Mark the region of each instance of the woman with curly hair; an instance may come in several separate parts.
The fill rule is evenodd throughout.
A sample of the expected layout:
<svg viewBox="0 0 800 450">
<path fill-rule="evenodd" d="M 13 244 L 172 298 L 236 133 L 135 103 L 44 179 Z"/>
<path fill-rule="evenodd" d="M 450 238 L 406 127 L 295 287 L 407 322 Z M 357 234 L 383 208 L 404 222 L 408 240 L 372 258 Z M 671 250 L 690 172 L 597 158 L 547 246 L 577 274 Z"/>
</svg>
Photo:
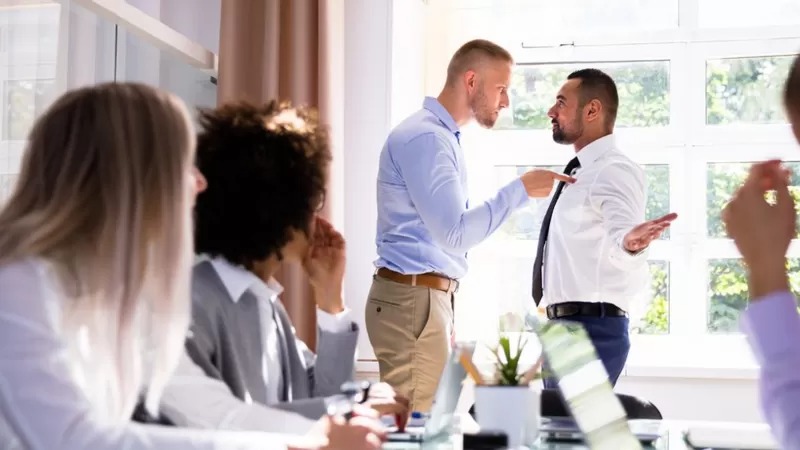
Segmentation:
<svg viewBox="0 0 800 450">
<path fill-rule="evenodd" d="M 324 414 L 343 384 L 354 377 L 355 354 L 359 330 L 343 300 L 342 289 L 345 264 L 345 242 L 341 234 L 318 215 L 324 205 L 331 154 L 327 134 L 311 110 L 273 102 L 258 106 L 240 102 L 201 112 L 196 165 L 208 180 L 209 187 L 198 196 L 195 212 L 195 248 L 204 259 L 194 267 L 192 289 L 193 302 L 191 332 L 185 347 L 194 364 L 180 367 L 180 375 L 167 388 L 162 404 L 165 415 L 176 424 L 188 426 L 304 432 Z M 276 273 L 286 263 L 302 263 L 312 288 L 317 318 L 317 353 L 313 353 L 294 333 L 294 328 L 280 298 L 283 289 L 274 278 Z M 388 384 L 373 385 L 363 403 L 382 414 L 397 414 L 402 425 L 408 412 L 406 399 L 395 396 Z"/>
</svg>

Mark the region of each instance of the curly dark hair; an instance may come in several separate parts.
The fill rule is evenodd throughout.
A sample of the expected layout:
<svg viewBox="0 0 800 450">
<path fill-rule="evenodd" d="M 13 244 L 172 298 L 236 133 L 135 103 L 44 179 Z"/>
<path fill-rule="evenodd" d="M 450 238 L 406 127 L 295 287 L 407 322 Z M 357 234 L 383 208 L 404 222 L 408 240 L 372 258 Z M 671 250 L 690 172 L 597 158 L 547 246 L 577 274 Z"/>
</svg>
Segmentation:
<svg viewBox="0 0 800 450">
<path fill-rule="evenodd" d="M 312 217 L 324 203 L 327 175 L 331 154 L 327 133 L 320 125 L 314 109 L 292 108 L 289 104 L 273 101 L 259 107 L 246 103 L 231 104 L 199 111 L 200 131 L 197 143 L 197 166 L 208 182 L 208 188 L 198 196 L 196 204 L 195 250 L 213 257 L 220 256 L 232 263 L 251 268 L 254 262 L 264 260 L 274 255 L 282 259 L 281 249 L 291 240 L 293 230 L 308 233 Z"/>
</svg>

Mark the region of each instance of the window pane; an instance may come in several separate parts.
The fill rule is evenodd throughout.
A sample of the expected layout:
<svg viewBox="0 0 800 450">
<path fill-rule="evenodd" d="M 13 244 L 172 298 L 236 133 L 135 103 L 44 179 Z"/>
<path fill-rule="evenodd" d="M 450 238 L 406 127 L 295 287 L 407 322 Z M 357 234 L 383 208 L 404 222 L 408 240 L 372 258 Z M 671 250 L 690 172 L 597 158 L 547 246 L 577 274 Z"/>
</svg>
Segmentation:
<svg viewBox="0 0 800 450">
<path fill-rule="evenodd" d="M 5 202 L 5 199 L 9 198 L 15 185 L 17 179 L 17 175 L 11 174 L 0 174 L 0 206 Z"/>
<path fill-rule="evenodd" d="M 707 319 L 707 328 L 709 333 L 734 333 L 739 332 L 739 315 L 747 306 L 749 296 L 746 275 L 741 259 L 713 259 L 708 261 L 709 280 L 708 291 L 709 305 Z M 787 262 L 791 289 L 796 296 L 800 293 L 800 258 L 789 258 Z"/>
<path fill-rule="evenodd" d="M 763 0 L 757 1 L 702 0 L 698 1 L 699 11 L 698 23 L 700 27 L 712 28 L 733 27 L 751 27 L 800 24 L 800 3 L 795 0 Z"/>
<path fill-rule="evenodd" d="M 647 185 L 646 218 L 648 220 L 657 218 L 665 215 L 670 212 L 670 183 L 669 166 L 665 164 L 658 164 L 656 165 L 644 165 Z M 659 239 L 669 239 L 670 231 L 668 228 Z"/>
<path fill-rule="evenodd" d="M 3 123 L 3 140 L 25 140 L 30 129 L 39 113 L 45 109 L 52 101 L 54 97 L 54 79 L 33 79 L 31 80 L 12 80 L 3 82 L 3 87 L 5 95 L 4 102 L 6 106 L 5 113 L 5 119 Z"/>
<path fill-rule="evenodd" d="M 707 89 L 706 112 L 706 124 L 713 125 L 742 123 L 757 124 L 773 124 L 786 122 L 781 99 L 781 93 L 793 56 L 777 56 L 775 57 L 740 58 L 709 60 L 706 64 Z"/>
<path fill-rule="evenodd" d="M 632 324 L 631 332 L 639 334 L 669 334 L 669 283 L 670 277 L 669 270 L 670 266 L 668 261 L 649 261 L 649 266 L 651 278 L 651 298 L 637 324 Z"/>
<path fill-rule="evenodd" d="M 35 120 L 54 99 L 55 78 L 61 28 L 62 5 L 54 1 L 16 0 L 11 2 L 0 2 L 0 70 L 0 205 L 4 204 L 15 184 L 27 135 Z"/>
<path fill-rule="evenodd" d="M 507 221 L 498 229 L 497 234 L 504 239 L 531 240 L 538 240 L 538 234 L 536 227 L 537 212 L 539 207 L 547 208 L 547 204 L 543 201 L 538 202 L 529 202 L 526 206 L 515 211 Z M 506 183 L 530 170 L 537 168 L 563 172 L 564 166 L 497 166 L 495 170 L 498 188 Z"/>
<path fill-rule="evenodd" d="M 554 103 L 556 94 L 571 72 L 585 67 L 594 67 L 605 71 L 615 80 L 620 98 L 620 102 L 616 124 L 616 128 L 637 127 L 660 127 L 668 125 L 670 116 L 669 81 L 670 66 L 668 60 L 647 62 L 593 63 L 546 65 L 518 65 L 513 73 L 510 93 L 511 107 L 502 112 L 494 129 L 551 129 L 551 120 L 546 114 Z"/>
<path fill-rule="evenodd" d="M 217 93 L 217 86 L 212 82 L 209 75 L 163 51 L 133 33 L 126 33 L 124 44 L 126 48 L 125 58 L 126 58 L 125 70 L 117 76 L 120 81 L 135 81 L 147 83 L 156 86 L 180 97 L 187 105 L 192 113 L 196 112 L 198 107 L 216 107 Z"/>
<path fill-rule="evenodd" d="M 727 238 L 727 234 L 721 219 L 721 211 L 746 178 L 752 163 L 712 163 L 707 165 L 707 207 L 706 211 L 707 221 L 707 233 L 710 238 Z M 789 188 L 796 202 L 800 201 L 800 162 L 790 162 L 784 164 L 790 169 L 792 174 Z M 800 238 L 800 223 L 798 223 L 796 238 Z"/>
<path fill-rule="evenodd" d="M 663 164 L 649 165 L 643 165 L 645 172 L 648 189 L 648 195 L 646 203 L 646 219 L 652 219 L 668 214 L 670 207 L 669 165 Z M 501 236 L 509 239 L 534 240 L 538 239 L 536 224 L 538 207 L 547 208 L 547 204 L 541 201 L 539 206 L 532 201 L 526 206 L 516 211 L 498 231 Z M 495 170 L 498 187 L 523 174 L 529 170 L 540 168 L 559 172 L 563 171 L 564 166 L 497 166 Z M 660 239 L 669 239 L 669 233 L 668 229 Z"/>
<path fill-rule="evenodd" d="M 483 19 L 468 24 L 470 29 L 477 28 L 478 34 L 495 31 L 496 35 L 508 37 L 513 36 L 535 42 L 535 38 L 540 36 L 586 34 L 601 32 L 609 32 L 675 29 L 678 25 L 678 0 L 615 0 L 611 2 L 600 0 L 564 0 L 557 2 L 546 0 L 458 0 L 453 7 L 465 10 L 478 10 L 474 17 Z"/>
</svg>

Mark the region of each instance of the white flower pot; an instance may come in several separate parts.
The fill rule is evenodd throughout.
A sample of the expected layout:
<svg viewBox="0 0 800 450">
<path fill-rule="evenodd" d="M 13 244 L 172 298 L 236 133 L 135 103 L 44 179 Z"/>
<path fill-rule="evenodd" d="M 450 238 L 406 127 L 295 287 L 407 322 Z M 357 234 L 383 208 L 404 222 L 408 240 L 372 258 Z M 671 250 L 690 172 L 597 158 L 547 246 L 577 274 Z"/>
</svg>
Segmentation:
<svg viewBox="0 0 800 450">
<path fill-rule="evenodd" d="M 540 397 L 538 388 L 533 386 L 516 386 L 480 385 L 475 387 L 475 407 L 476 421 L 482 430 L 494 430 L 504 432 L 508 437 L 509 448 L 514 448 L 535 443 L 539 433 L 540 417 Z"/>
</svg>

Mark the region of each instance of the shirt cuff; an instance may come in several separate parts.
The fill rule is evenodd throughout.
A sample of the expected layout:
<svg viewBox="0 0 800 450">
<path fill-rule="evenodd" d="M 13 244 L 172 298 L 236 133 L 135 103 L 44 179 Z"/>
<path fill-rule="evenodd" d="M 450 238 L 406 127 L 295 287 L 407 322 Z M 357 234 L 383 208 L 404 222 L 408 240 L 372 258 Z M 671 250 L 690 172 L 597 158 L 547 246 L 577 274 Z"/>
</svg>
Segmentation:
<svg viewBox="0 0 800 450">
<path fill-rule="evenodd" d="M 636 253 L 629 253 L 624 247 L 624 234 L 622 238 L 617 239 L 616 245 L 613 246 L 613 250 L 610 254 L 610 258 L 615 265 L 624 269 L 634 267 L 647 259 L 649 247 L 643 249 Z"/>
<path fill-rule="evenodd" d="M 794 295 L 787 291 L 770 294 L 752 302 L 743 314 L 740 326 L 743 332 L 747 335 L 757 361 L 763 366 L 765 362 L 774 362 L 784 358 L 788 355 L 799 353 L 797 343 L 800 338 L 800 320 Z"/>
<path fill-rule="evenodd" d="M 519 208 L 525 205 L 530 199 L 522 181 L 520 178 L 517 178 L 501 189 L 508 196 L 509 202 L 513 209 Z"/>
<path fill-rule="evenodd" d="M 322 309 L 317 308 L 317 325 L 323 330 L 332 333 L 341 333 L 350 331 L 352 322 L 351 317 L 351 310 L 345 306 L 344 310 L 336 314 L 331 314 L 321 310 Z"/>
</svg>

